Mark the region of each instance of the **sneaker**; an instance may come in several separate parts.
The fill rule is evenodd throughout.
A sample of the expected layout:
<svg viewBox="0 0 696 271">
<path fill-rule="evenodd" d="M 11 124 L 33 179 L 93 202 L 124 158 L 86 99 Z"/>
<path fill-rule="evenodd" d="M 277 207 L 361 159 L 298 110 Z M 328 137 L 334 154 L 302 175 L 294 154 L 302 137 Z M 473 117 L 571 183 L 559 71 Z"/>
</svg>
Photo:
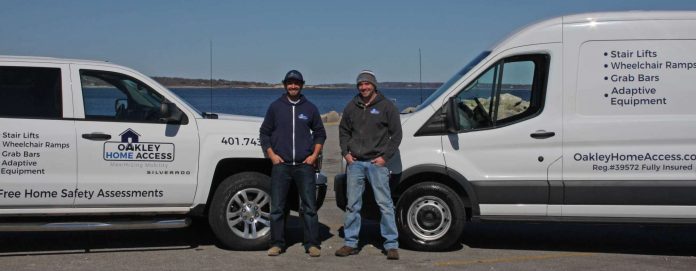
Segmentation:
<svg viewBox="0 0 696 271">
<path fill-rule="evenodd" d="M 354 248 L 347 246 L 343 246 L 335 252 L 335 255 L 339 257 L 346 257 L 346 256 L 358 254 L 358 250 Z"/>
<path fill-rule="evenodd" d="M 319 248 L 315 246 L 311 246 L 308 250 L 309 256 L 312 257 L 319 257 L 321 253 Z"/>
<path fill-rule="evenodd" d="M 274 246 L 267 251 L 267 255 L 270 256 L 277 256 L 281 254 L 282 253 L 282 249 L 280 247 Z"/>
<path fill-rule="evenodd" d="M 399 254 L 397 249 L 391 249 L 387 250 L 387 259 L 390 260 L 398 260 L 399 258 Z"/>
</svg>

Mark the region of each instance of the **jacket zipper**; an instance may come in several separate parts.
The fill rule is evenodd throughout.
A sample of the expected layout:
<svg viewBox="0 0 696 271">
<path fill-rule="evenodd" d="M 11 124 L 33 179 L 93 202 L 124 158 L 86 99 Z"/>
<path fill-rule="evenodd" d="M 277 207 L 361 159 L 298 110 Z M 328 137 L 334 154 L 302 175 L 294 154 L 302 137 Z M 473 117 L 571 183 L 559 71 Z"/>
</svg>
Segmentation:
<svg viewBox="0 0 696 271">
<path fill-rule="evenodd" d="M 365 135 L 366 133 L 364 128 L 368 126 L 365 124 L 367 119 L 366 116 L 367 105 L 366 104 L 363 108 L 361 116 L 362 118 L 363 127 L 361 127 L 361 136 L 362 134 L 361 141 L 359 146 L 359 150 L 362 151 L 362 147 L 364 147 L 365 141 Z M 359 152 L 360 153 L 364 155 L 363 153 Z"/>
<path fill-rule="evenodd" d="M 292 143 L 292 164 L 295 165 L 295 124 L 295 105 L 293 105 L 292 108 Z"/>
</svg>

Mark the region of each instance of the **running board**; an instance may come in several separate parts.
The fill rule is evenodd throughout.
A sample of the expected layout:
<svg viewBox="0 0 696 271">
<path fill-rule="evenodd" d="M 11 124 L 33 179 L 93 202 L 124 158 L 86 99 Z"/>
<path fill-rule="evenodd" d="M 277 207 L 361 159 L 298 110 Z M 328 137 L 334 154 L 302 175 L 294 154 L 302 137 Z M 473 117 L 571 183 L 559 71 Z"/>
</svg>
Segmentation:
<svg viewBox="0 0 696 271">
<path fill-rule="evenodd" d="M 144 220 L 140 221 L 135 220 L 123 221 L 102 221 L 66 222 L 32 222 L 0 223 L 0 232 L 41 231 L 89 231 L 112 230 L 124 230 L 147 229 L 166 229 L 183 228 L 189 226 L 191 222 L 190 218 L 185 218 L 181 219 Z"/>
</svg>

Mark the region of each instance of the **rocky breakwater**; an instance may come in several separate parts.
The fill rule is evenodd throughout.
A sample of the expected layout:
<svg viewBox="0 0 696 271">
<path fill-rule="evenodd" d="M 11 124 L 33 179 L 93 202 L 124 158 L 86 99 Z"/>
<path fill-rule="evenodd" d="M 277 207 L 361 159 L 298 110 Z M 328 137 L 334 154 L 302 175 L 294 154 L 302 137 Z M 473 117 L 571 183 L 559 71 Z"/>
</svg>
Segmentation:
<svg viewBox="0 0 696 271">
<path fill-rule="evenodd" d="M 341 118 L 341 114 L 335 111 L 330 111 L 330 112 L 323 114 L 321 114 L 321 118 L 323 123 L 326 124 L 337 124 L 340 122 Z"/>
<path fill-rule="evenodd" d="M 331 111 L 324 114 L 321 114 L 321 118 L 323 123 L 329 125 L 336 124 L 340 123 L 341 117 L 341 113 L 339 113 L 335 111 Z M 415 107 L 409 107 L 400 112 L 403 114 L 415 112 Z"/>
</svg>

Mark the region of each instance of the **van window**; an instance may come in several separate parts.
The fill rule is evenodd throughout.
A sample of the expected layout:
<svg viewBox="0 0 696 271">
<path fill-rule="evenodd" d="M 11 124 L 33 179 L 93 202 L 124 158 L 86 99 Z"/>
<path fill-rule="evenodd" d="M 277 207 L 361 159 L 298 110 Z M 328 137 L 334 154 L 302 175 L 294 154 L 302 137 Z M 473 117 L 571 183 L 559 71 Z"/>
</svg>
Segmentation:
<svg viewBox="0 0 696 271">
<path fill-rule="evenodd" d="M 548 64 L 547 57 L 543 55 L 528 55 L 524 56 L 517 56 L 505 59 L 490 67 L 476 79 L 465 87 L 456 97 L 459 120 L 460 131 L 491 128 L 516 122 L 534 115 L 541 111 Z"/>
<path fill-rule="evenodd" d="M 150 122 L 159 123 L 161 117 L 160 108 L 165 98 L 145 84 L 128 76 L 116 73 L 103 71 L 81 70 L 80 73 L 85 114 L 85 118 L 89 120 L 123 121 L 126 122 Z"/>
<path fill-rule="evenodd" d="M 59 68 L 27 67 L 6 67 L 0 67 L 0 117 L 29 118 L 38 118 L 55 119 L 62 118 L 62 91 L 61 72 Z"/>
</svg>

